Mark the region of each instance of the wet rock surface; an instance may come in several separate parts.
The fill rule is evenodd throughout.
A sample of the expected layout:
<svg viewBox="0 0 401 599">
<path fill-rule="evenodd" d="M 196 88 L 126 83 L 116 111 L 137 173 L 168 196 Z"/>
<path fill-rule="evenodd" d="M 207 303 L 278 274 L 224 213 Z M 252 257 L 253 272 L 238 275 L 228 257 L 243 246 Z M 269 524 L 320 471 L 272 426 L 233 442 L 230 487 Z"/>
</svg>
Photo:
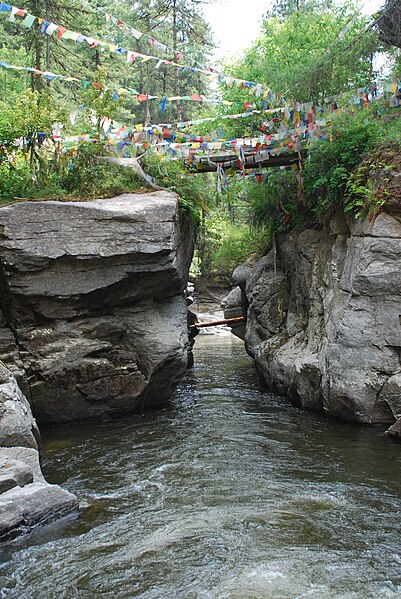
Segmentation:
<svg viewBox="0 0 401 599">
<path fill-rule="evenodd" d="M 78 510 L 78 501 L 76 496 L 56 485 L 51 485 L 47 483 L 42 474 L 39 463 L 39 455 L 37 450 L 31 448 L 17 447 L 0 448 L 0 540 L 24 531 L 31 527 L 52 521 Z"/>
<path fill-rule="evenodd" d="M 165 402 L 187 366 L 189 346 L 187 326 L 187 306 L 183 291 L 186 287 L 188 267 L 192 256 L 192 235 L 180 222 L 177 197 L 174 193 L 160 191 L 146 194 L 126 194 L 114 198 L 89 202 L 25 202 L 1 208 L 0 216 L 0 358 L 16 375 L 23 391 L 29 397 L 38 422 L 59 422 L 99 418 L 141 411 Z"/>
<path fill-rule="evenodd" d="M 397 423 L 392 427 L 394 437 L 399 435 L 401 411 L 401 370 L 400 361 L 401 339 L 401 212 L 394 205 L 389 212 L 380 213 L 375 219 L 348 223 L 341 215 L 332 220 L 329 231 L 308 230 L 283 237 L 277 245 L 277 253 L 272 251 L 258 262 L 246 281 L 241 283 L 245 298 L 239 285 L 235 292 L 240 299 L 238 309 L 247 308 L 247 322 L 245 339 L 247 351 L 255 358 L 259 372 L 269 388 L 289 397 L 293 403 L 301 407 L 323 411 L 334 417 L 371 424 Z M 235 308 L 229 303 L 230 315 Z"/>
</svg>

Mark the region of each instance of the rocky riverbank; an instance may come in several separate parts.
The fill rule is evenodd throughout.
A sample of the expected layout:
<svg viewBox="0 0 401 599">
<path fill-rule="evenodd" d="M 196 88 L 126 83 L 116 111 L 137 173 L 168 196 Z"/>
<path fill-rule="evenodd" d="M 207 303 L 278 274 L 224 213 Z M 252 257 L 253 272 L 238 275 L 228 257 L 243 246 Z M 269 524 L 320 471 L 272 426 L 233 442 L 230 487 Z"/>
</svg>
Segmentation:
<svg viewBox="0 0 401 599">
<path fill-rule="evenodd" d="M 340 215 L 331 220 L 329 229 L 321 231 L 311 230 L 282 237 L 274 250 L 262 258 L 253 268 L 243 264 L 233 275 L 237 286 L 225 300 L 225 315 L 231 317 L 245 313 L 247 317 L 246 331 L 232 331 L 244 339 L 248 353 L 254 357 L 259 371 L 268 388 L 286 396 L 297 406 L 322 411 L 334 417 L 366 424 L 390 424 L 387 434 L 397 438 L 401 438 L 401 370 L 400 361 L 401 339 L 401 212 L 398 203 L 390 204 L 376 218 L 350 222 Z"/>
<path fill-rule="evenodd" d="M 14 377 L 8 369 L 0 364 L 0 540 L 30 527 L 54 520 L 77 510 L 78 506 L 77 498 L 57 485 L 48 484 L 42 474 L 39 462 L 39 453 L 40 435 L 28 402 L 21 392 Z"/>
</svg>

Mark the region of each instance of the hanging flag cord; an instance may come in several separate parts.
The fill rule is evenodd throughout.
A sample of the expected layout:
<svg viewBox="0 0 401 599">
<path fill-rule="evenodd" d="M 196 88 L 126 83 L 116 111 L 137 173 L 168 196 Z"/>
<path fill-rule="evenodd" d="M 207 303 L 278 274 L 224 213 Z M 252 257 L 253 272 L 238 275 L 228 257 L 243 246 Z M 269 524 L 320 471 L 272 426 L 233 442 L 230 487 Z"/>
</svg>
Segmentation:
<svg viewBox="0 0 401 599">
<path fill-rule="evenodd" d="M 302 176 L 303 168 L 303 162 L 302 155 L 300 147 L 299 137 L 297 137 L 296 143 L 296 147 L 298 158 L 298 168 L 299 166 L 297 173 L 298 189 L 298 193 L 299 197 L 304 205 L 306 205 L 306 199 L 303 188 L 303 180 Z"/>
<path fill-rule="evenodd" d="M 217 193 L 222 193 L 222 186 L 224 181 L 225 175 L 225 174 L 222 163 L 217 163 L 217 182 L 216 187 Z"/>
</svg>

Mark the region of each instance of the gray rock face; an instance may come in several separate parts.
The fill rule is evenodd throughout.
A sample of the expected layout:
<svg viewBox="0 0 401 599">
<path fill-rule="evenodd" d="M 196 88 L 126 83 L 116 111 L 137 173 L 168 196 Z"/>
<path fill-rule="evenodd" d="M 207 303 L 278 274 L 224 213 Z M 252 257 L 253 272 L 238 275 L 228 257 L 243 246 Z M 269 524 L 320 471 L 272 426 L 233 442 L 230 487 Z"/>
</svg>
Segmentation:
<svg viewBox="0 0 401 599">
<path fill-rule="evenodd" d="M 40 468 L 38 448 L 40 441 L 40 436 L 28 402 L 21 392 L 12 373 L 0 365 L 0 441 L 1 445 L 0 450 L 0 540 L 5 537 L 16 534 L 23 529 L 55 519 L 78 509 L 78 502 L 75 496 L 65 491 L 56 485 L 49 485 L 44 478 Z"/>
<path fill-rule="evenodd" d="M 223 300 L 221 306 L 224 312 L 224 317 L 228 319 L 245 316 L 247 311 L 247 301 L 245 291 L 240 286 L 236 286 Z M 232 333 L 243 341 L 245 338 L 246 328 L 244 324 L 231 324 Z M 238 267 L 235 272 L 236 272 L 242 267 Z"/>
<path fill-rule="evenodd" d="M 306 231 L 283 238 L 279 243 L 277 263 L 272 252 L 258 263 L 246 285 L 246 296 L 249 303 L 245 343 L 248 351 L 255 359 L 259 370 L 269 388 L 287 396 L 298 406 L 323 411 L 332 416 L 364 423 L 392 423 L 401 416 L 401 214 L 393 207 L 393 213 L 380 213 L 374 222 L 368 220 L 349 224 L 341 217 L 332 220 L 330 231 Z"/>
<path fill-rule="evenodd" d="M 15 378 L 10 371 L 0 364 L 0 446 L 4 446 L 11 447 L 16 445 L 20 445 L 37 449 L 40 436 L 35 420 L 32 415 L 30 407 L 26 399 L 19 389 Z"/>
<path fill-rule="evenodd" d="M 188 267 L 192 256 L 192 236 L 180 224 L 177 195 L 169 192 L 159 191 L 145 194 L 126 194 L 115 198 L 90 202 L 24 202 L 0 209 L 0 306 L 3 318 L 3 326 L 0 318 L 0 358 L 17 376 L 22 389 L 32 403 L 34 414 L 39 422 L 56 422 L 98 418 L 109 415 L 140 411 L 166 401 L 178 379 L 186 369 L 189 349 L 186 300 L 182 292 L 186 287 Z"/>
</svg>

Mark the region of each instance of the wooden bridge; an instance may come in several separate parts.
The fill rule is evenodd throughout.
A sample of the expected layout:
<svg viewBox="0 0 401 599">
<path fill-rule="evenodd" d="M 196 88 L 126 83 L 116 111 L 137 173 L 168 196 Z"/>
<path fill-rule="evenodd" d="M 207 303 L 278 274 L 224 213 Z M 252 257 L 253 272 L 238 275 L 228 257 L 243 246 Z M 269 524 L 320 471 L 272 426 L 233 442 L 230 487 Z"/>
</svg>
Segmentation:
<svg viewBox="0 0 401 599">
<path fill-rule="evenodd" d="M 306 150 L 299 152 L 288 152 L 275 156 L 264 157 L 263 154 L 253 152 L 245 156 L 242 160 L 242 170 L 262 168 L 269 168 L 294 165 L 299 163 L 306 155 Z M 195 170 L 197 173 L 216 172 L 220 165 L 225 172 L 230 169 L 235 170 L 240 170 L 239 157 L 233 153 L 215 156 L 201 156 L 196 158 Z M 163 189 L 154 183 L 152 179 L 143 170 L 139 163 L 140 157 L 136 158 L 96 157 L 97 161 L 104 161 L 133 169 L 134 171 L 145 184 L 157 190 Z"/>
<path fill-rule="evenodd" d="M 303 151 L 300 156 L 297 152 L 287 153 L 283 153 L 277 156 L 270 156 L 261 160 L 261 155 L 257 153 L 246 155 L 242 161 L 242 165 L 244 170 L 259 168 L 264 168 L 285 166 L 289 166 L 299 163 L 301 156 L 304 157 L 307 153 Z M 229 169 L 239 170 L 239 160 L 237 154 L 226 154 L 218 156 L 201 156 L 196 159 L 196 172 L 202 173 L 209 172 L 216 172 L 220 164 L 225 171 Z"/>
</svg>

